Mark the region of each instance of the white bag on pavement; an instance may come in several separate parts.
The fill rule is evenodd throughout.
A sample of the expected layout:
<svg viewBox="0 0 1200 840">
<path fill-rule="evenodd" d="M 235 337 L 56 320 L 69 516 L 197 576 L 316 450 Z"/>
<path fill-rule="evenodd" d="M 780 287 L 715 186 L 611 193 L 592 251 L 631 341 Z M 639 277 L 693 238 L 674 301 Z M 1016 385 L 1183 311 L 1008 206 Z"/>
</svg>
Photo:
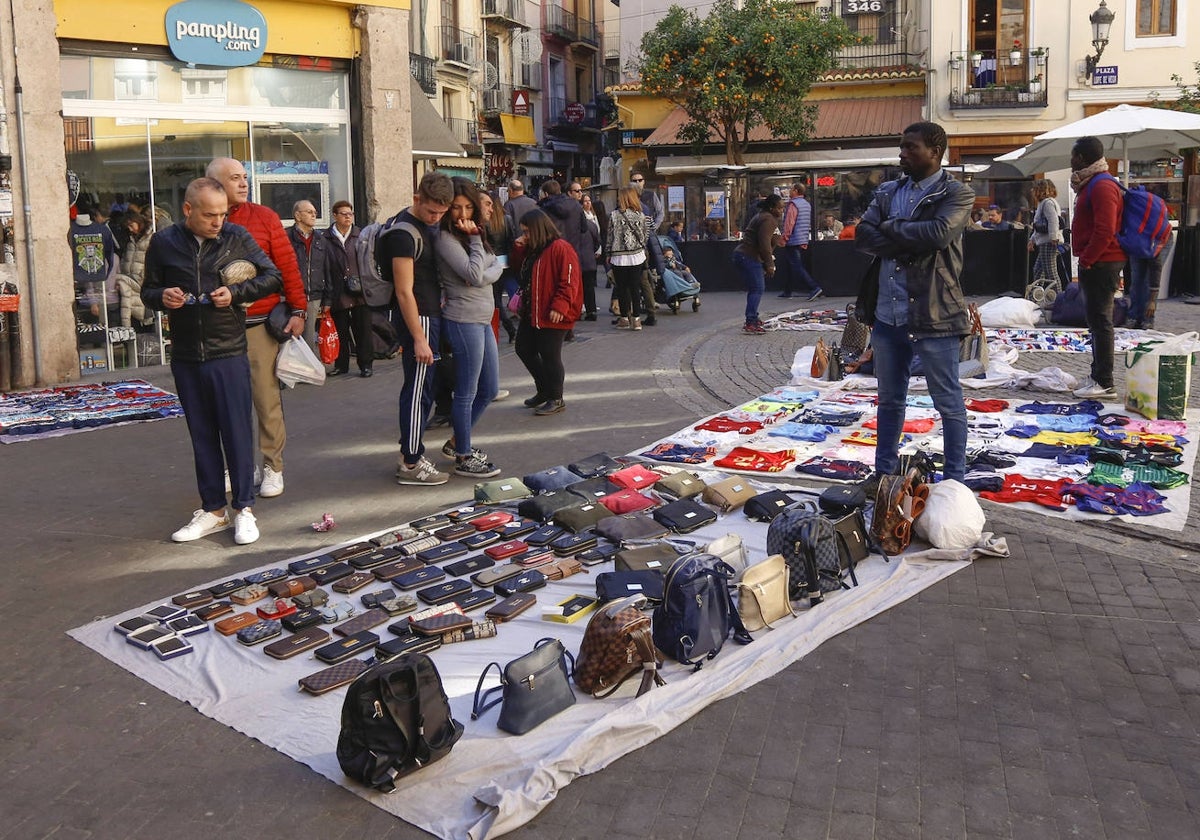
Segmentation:
<svg viewBox="0 0 1200 840">
<path fill-rule="evenodd" d="M 963 484 L 955 480 L 945 480 L 930 486 L 929 492 L 924 511 L 914 522 L 913 526 L 918 536 L 938 549 L 965 549 L 977 544 L 981 538 L 986 518 L 973 492 Z"/>
<path fill-rule="evenodd" d="M 1038 305 L 1033 301 L 1023 298 L 1000 297 L 987 302 L 977 308 L 984 327 L 1001 328 L 1001 327 L 1032 328 L 1042 319 L 1042 313 Z"/>
<path fill-rule="evenodd" d="M 299 383 L 323 385 L 326 376 L 324 366 L 306 342 L 299 336 L 292 336 L 289 340 L 282 343 L 277 357 L 276 368 L 276 377 L 289 388 L 293 388 Z"/>
</svg>

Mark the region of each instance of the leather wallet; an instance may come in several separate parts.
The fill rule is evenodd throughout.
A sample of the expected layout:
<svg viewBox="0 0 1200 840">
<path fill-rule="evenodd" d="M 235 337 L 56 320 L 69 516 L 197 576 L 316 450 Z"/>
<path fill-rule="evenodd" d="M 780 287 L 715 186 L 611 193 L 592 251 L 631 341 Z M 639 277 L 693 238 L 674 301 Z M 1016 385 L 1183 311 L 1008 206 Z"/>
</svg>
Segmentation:
<svg viewBox="0 0 1200 840">
<path fill-rule="evenodd" d="M 494 532 L 498 534 L 501 540 L 506 540 L 520 538 L 531 533 L 539 527 L 539 523 L 531 520 L 522 518 L 511 521 L 506 523 Z"/>
<path fill-rule="evenodd" d="M 229 601 L 219 601 L 202 606 L 193 611 L 195 615 L 205 621 L 211 621 L 216 618 L 232 613 L 233 608 Z"/>
<path fill-rule="evenodd" d="M 452 603 L 457 604 L 460 608 L 465 613 L 496 601 L 496 595 L 491 591 L 484 589 L 476 589 L 471 591 L 458 594 L 451 599 Z"/>
<path fill-rule="evenodd" d="M 426 549 L 415 555 L 425 564 L 433 564 L 457 558 L 468 553 L 468 548 L 460 542 L 455 541 L 443 543 L 433 548 Z"/>
<path fill-rule="evenodd" d="M 172 597 L 172 603 L 178 606 L 188 609 L 193 609 L 211 603 L 215 599 L 208 590 L 202 590 L 179 595 Z"/>
<path fill-rule="evenodd" d="M 257 623 L 261 620 L 255 613 L 244 612 L 246 613 L 238 613 L 218 621 L 214 624 L 214 628 L 223 635 L 227 636 L 232 635 L 244 628 Z"/>
<path fill-rule="evenodd" d="M 600 452 L 578 461 L 568 464 L 568 470 L 586 479 L 608 474 L 620 468 L 620 464 L 605 452 Z"/>
<path fill-rule="evenodd" d="M 375 646 L 379 641 L 377 634 L 364 630 L 354 635 L 343 638 L 316 649 L 315 656 L 322 661 L 332 664 L 340 663 Z"/>
<path fill-rule="evenodd" d="M 433 583 L 444 578 L 446 573 L 443 569 L 435 566 L 423 566 L 423 567 L 395 578 L 391 581 L 394 586 L 402 590 L 411 590 L 423 585 Z"/>
<path fill-rule="evenodd" d="M 272 604 L 258 607 L 256 611 L 259 617 L 265 620 L 278 620 L 295 613 L 299 610 L 290 600 L 282 599 L 276 599 Z"/>
<path fill-rule="evenodd" d="M 422 602 L 433 605 L 444 603 L 451 600 L 456 596 L 468 593 L 471 589 L 471 583 L 466 580 L 456 579 L 434 585 L 417 591 L 417 596 Z"/>
<path fill-rule="evenodd" d="M 530 593 L 518 593 L 509 596 L 491 608 L 485 613 L 486 617 L 494 621 L 503 623 L 511 620 L 534 605 L 537 601 L 536 596 Z"/>
<path fill-rule="evenodd" d="M 281 568 L 272 568 L 244 576 L 247 584 L 259 584 L 264 585 L 274 581 L 288 577 L 288 570 Z"/>
<path fill-rule="evenodd" d="M 276 620 L 260 620 L 254 624 L 238 631 L 236 635 L 239 643 L 248 646 L 253 646 L 280 635 L 282 631 L 282 624 Z"/>
<path fill-rule="evenodd" d="M 371 572 L 359 571 L 338 580 L 331 585 L 331 589 L 335 592 L 345 594 L 357 591 L 374 582 L 376 578 Z"/>
<path fill-rule="evenodd" d="M 267 586 L 262 584 L 248 584 L 248 585 L 230 594 L 230 600 L 234 603 L 241 605 L 247 605 L 267 597 L 269 593 Z"/>
<path fill-rule="evenodd" d="M 428 532 L 443 526 L 450 522 L 449 517 L 444 514 L 436 514 L 408 522 L 409 527 L 420 531 L 424 531 Z"/>
<path fill-rule="evenodd" d="M 367 593 L 360 596 L 360 601 L 364 608 L 371 609 L 379 607 L 380 601 L 390 599 L 396 597 L 395 593 L 389 589 L 385 589 Z"/>
<path fill-rule="evenodd" d="M 324 622 L 320 611 L 314 608 L 303 608 L 292 614 L 281 619 L 281 622 L 285 629 L 293 633 L 309 627 L 313 627 Z"/>
<path fill-rule="evenodd" d="M 618 545 L 608 543 L 599 544 L 594 548 L 583 551 L 576 555 L 576 559 L 587 566 L 596 565 L 603 563 L 613 558 L 620 549 Z"/>
<path fill-rule="evenodd" d="M 495 590 L 497 594 L 506 597 L 521 592 L 527 592 L 544 587 L 547 582 L 546 576 L 540 571 L 536 569 L 528 569 L 523 571 L 521 575 L 502 582 L 496 585 Z"/>
<path fill-rule="evenodd" d="M 496 530 L 476 532 L 462 538 L 461 542 L 471 550 L 479 549 L 501 541 L 501 534 Z M 506 539 L 511 539 L 511 537 L 506 537 Z"/>
<path fill-rule="evenodd" d="M 475 573 L 484 569 L 490 568 L 495 565 L 495 561 L 487 556 L 481 554 L 466 558 L 446 565 L 442 568 L 450 575 L 456 577 Z"/>
<path fill-rule="evenodd" d="M 485 531 L 494 529 L 499 527 L 514 519 L 513 513 L 505 511 L 494 511 L 472 519 L 467 522 L 478 531 Z"/>
<path fill-rule="evenodd" d="M 468 627 L 453 630 L 443 634 L 441 638 L 444 644 L 454 643 L 493 637 L 497 635 L 496 623 L 486 618 L 480 622 L 474 622 Z"/>
<path fill-rule="evenodd" d="M 306 575 L 287 580 L 274 582 L 268 585 L 268 590 L 271 596 L 278 598 L 293 597 L 312 590 L 316 588 L 316 582 L 310 577 Z"/>
<path fill-rule="evenodd" d="M 431 534 L 427 534 L 402 541 L 396 547 L 402 556 L 414 556 L 423 550 L 438 546 L 441 541 L 435 536 Z"/>
<path fill-rule="evenodd" d="M 513 564 L 526 568 L 536 567 L 552 561 L 555 555 L 549 547 L 532 547 L 518 555 L 514 555 L 510 560 Z"/>
<path fill-rule="evenodd" d="M 548 580 L 560 580 L 586 571 L 582 563 L 577 558 L 565 558 L 538 568 L 538 571 L 545 575 Z"/>
<path fill-rule="evenodd" d="M 520 540 L 510 540 L 499 544 L 488 547 L 484 552 L 486 555 L 494 560 L 502 560 L 524 552 L 528 547 L 527 542 Z"/>
<path fill-rule="evenodd" d="M 172 604 L 161 604 L 148 610 L 143 614 L 147 617 L 162 622 L 183 616 L 187 613 L 187 610 Z"/>
<path fill-rule="evenodd" d="M 300 679 L 298 683 L 301 690 L 314 695 L 319 695 L 348 684 L 367 670 L 370 666 L 367 660 L 355 660 L 350 662 L 343 662 Z"/>
<path fill-rule="evenodd" d="M 378 600 L 378 608 L 383 609 L 390 616 L 400 615 L 415 611 L 418 606 L 417 599 L 409 595 L 396 595 L 398 596 L 387 599 Z"/>
<path fill-rule="evenodd" d="M 518 575 L 526 570 L 521 566 L 516 564 L 507 564 L 485 569 L 470 576 L 471 580 L 477 585 L 483 587 L 492 586 L 499 582 Z"/>
<path fill-rule="evenodd" d="M 314 589 L 291 597 L 293 603 L 302 608 L 318 608 L 323 606 L 329 602 L 329 596 L 325 591 L 320 589 Z"/>
<path fill-rule="evenodd" d="M 587 532 L 578 534 L 566 534 L 549 543 L 549 547 L 557 557 L 565 557 L 574 555 L 581 551 L 594 547 L 598 543 L 595 535 Z"/>
<path fill-rule="evenodd" d="M 456 630 L 464 629 L 471 626 L 473 622 L 470 618 L 461 613 L 446 613 L 417 620 L 410 620 L 410 626 L 413 632 L 419 635 L 432 636 L 441 636 L 446 633 Z"/>
<path fill-rule="evenodd" d="M 366 611 L 334 627 L 333 633 L 339 636 L 348 637 L 388 622 L 389 616 L 385 610 L 375 608 Z"/>
<path fill-rule="evenodd" d="M 375 568 L 371 571 L 378 580 L 388 582 L 401 575 L 421 568 L 425 565 L 415 557 L 405 557 Z"/>
<path fill-rule="evenodd" d="M 363 541 L 338 549 L 329 552 L 330 556 L 339 562 L 345 562 L 361 555 L 372 553 L 377 547 L 368 541 Z"/>
<path fill-rule="evenodd" d="M 335 564 L 337 561 L 328 554 L 323 554 L 315 557 L 294 561 L 288 564 L 288 569 L 291 574 L 299 576 L 306 575 L 315 570 Z"/>
<path fill-rule="evenodd" d="M 355 573 L 353 569 L 348 563 L 342 562 L 338 562 L 333 565 L 312 571 L 310 575 L 318 585 L 326 585 Z"/>
<path fill-rule="evenodd" d="M 458 522 L 443 527 L 434 532 L 434 536 L 444 542 L 450 542 L 458 540 L 463 537 L 472 534 L 477 530 L 467 522 Z"/>
<path fill-rule="evenodd" d="M 351 603 L 344 601 L 334 601 L 319 609 L 320 614 L 324 623 L 333 624 L 347 619 L 353 616 L 357 613 L 357 608 Z"/>
<path fill-rule="evenodd" d="M 442 614 L 453 614 L 464 615 L 463 610 L 456 604 L 450 603 L 429 607 L 389 625 L 388 630 L 397 635 L 404 635 L 411 632 L 411 622 Z"/>
<path fill-rule="evenodd" d="M 529 534 L 524 538 L 524 542 L 529 545 L 536 546 L 546 545 L 566 532 L 560 525 L 548 524 L 537 529 Z"/>
<path fill-rule="evenodd" d="M 219 598 L 226 597 L 233 592 L 246 586 L 246 581 L 241 578 L 235 578 L 210 587 L 207 591 L 215 598 Z"/>
<path fill-rule="evenodd" d="M 436 649 L 442 645 L 442 640 L 440 636 L 422 636 L 410 632 L 397 638 L 381 641 L 376 647 L 377 658 L 387 661 L 400 655 L 410 653 L 427 653 Z"/>
<path fill-rule="evenodd" d="M 356 569 L 363 570 L 372 569 L 395 560 L 401 556 L 397 549 L 387 547 L 354 557 L 349 560 L 350 565 Z"/>
<path fill-rule="evenodd" d="M 664 579 L 661 573 L 654 571 L 634 571 L 630 572 L 608 572 L 597 575 L 596 582 L 597 597 L 603 603 L 636 595 L 643 595 L 648 601 L 662 602 L 664 593 Z"/>
<path fill-rule="evenodd" d="M 318 627 L 309 627 L 288 637 L 269 644 L 264 649 L 265 654 L 276 659 L 284 660 L 319 646 L 329 641 L 330 637 L 328 632 Z"/>
<path fill-rule="evenodd" d="M 483 508 L 472 504 L 462 505 L 452 510 L 446 512 L 447 518 L 452 522 L 464 522 L 479 515 Z"/>
</svg>

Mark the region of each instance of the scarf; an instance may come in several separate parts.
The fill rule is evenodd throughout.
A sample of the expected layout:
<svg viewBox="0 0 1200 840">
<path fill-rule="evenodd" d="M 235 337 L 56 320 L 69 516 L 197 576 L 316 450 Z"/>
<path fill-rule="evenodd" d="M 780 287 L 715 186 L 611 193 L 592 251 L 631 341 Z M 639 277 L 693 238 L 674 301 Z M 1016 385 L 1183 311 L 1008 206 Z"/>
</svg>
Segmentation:
<svg viewBox="0 0 1200 840">
<path fill-rule="evenodd" d="M 1079 170 L 1072 172 L 1070 176 L 1070 182 L 1072 187 L 1075 192 L 1080 192 L 1090 179 L 1097 174 L 1108 172 L 1109 168 L 1106 158 L 1102 157 L 1093 163 Z"/>
</svg>

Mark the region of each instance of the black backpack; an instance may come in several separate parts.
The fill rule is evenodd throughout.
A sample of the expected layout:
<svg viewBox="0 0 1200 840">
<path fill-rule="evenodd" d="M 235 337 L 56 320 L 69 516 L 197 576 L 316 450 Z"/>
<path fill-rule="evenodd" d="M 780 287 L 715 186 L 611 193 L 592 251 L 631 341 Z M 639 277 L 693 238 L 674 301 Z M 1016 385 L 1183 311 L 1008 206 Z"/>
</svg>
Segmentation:
<svg viewBox="0 0 1200 840">
<path fill-rule="evenodd" d="M 729 583 L 736 573 L 733 569 L 714 555 L 701 552 L 696 552 L 677 558 L 669 568 L 665 577 L 663 602 L 653 613 L 652 634 L 656 647 L 665 654 L 699 671 L 705 660 L 714 658 L 732 632 L 734 640 L 740 644 L 746 644 L 753 640 L 745 628 L 730 596 Z"/>
<path fill-rule="evenodd" d="M 463 726 L 452 718 L 449 703 L 436 667 L 427 655 L 417 653 L 402 655 L 391 661 L 372 667 L 352 683 L 343 704 L 336 756 L 344 773 L 363 784 L 385 793 L 395 790 L 395 780 L 447 755 L 464 732 Z"/>
<path fill-rule="evenodd" d="M 781 554 L 789 567 L 789 599 L 795 601 L 808 597 L 811 606 L 822 602 L 824 593 L 850 587 L 845 583 L 844 576 L 853 575 L 852 561 L 844 565 L 837 532 L 832 520 L 817 511 L 810 502 L 796 504 L 780 513 L 770 524 L 767 535 L 767 551 L 769 555 Z"/>
</svg>

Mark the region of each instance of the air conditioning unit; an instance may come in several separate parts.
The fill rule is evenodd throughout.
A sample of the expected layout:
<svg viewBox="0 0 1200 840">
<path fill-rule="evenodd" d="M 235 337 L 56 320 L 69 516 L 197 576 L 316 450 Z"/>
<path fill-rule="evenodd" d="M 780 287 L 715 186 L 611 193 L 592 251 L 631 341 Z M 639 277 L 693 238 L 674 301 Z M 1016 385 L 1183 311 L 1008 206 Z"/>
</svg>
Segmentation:
<svg viewBox="0 0 1200 840">
<path fill-rule="evenodd" d="M 472 63 L 472 51 L 470 45 L 462 43 L 457 43 L 453 45 L 451 53 L 451 60 L 462 64 L 469 65 Z"/>
<path fill-rule="evenodd" d="M 488 90 L 484 92 L 484 110 L 492 112 L 503 111 L 506 105 L 504 92 L 500 90 Z"/>
</svg>

